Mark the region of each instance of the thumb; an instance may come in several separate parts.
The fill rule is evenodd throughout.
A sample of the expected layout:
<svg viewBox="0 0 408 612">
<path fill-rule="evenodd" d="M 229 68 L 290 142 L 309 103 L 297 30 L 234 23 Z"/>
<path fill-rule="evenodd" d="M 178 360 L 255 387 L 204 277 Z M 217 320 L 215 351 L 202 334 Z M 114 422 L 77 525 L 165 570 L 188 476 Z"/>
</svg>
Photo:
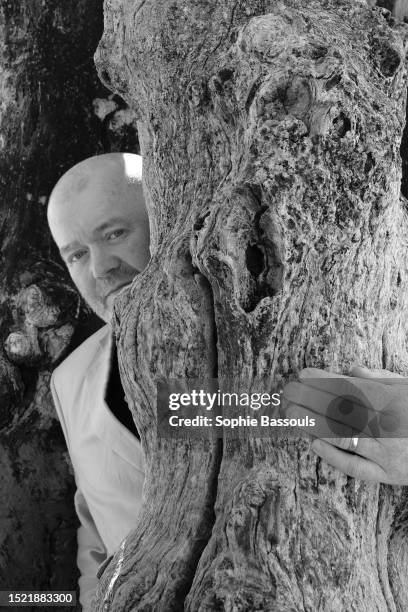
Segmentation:
<svg viewBox="0 0 408 612">
<path fill-rule="evenodd" d="M 369 369 L 365 367 L 359 366 L 353 366 L 350 371 L 350 376 L 355 377 L 367 379 L 372 379 L 385 384 L 391 385 L 396 384 L 401 384 L 402 380 L 406 380 L 405 377 L 397 373 L 384 369 Z"/>
</svg>

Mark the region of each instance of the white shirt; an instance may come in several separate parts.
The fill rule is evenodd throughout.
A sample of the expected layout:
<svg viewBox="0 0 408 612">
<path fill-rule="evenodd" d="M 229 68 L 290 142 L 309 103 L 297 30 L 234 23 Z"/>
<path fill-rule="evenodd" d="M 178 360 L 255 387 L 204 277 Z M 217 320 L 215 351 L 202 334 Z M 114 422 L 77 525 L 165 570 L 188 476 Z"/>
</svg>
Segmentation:
<svg viewBox="0 0 408 612">
<path fill-rule="evenodd" d="M 54 371 L 51 381 L 51 388 L 55 405 L 65 437 L 75 474 L 77 489 L 75 496 L 75 506 L 81 525 L 78 531 L 78 564 L 81 574 L 79 581 L 81 603 L 84 610 L 88 610 L 98 582 L 96 575 L 99 565 L 117 550 L 122 540 L 136 525 L 142 502 L 142 491 L 144 479 L 144 461 L 141 443 L 111 412 L 104 399 L 109 370 L 112 337 L 110 325 L 106 325 L 82 344 Z"/>
</svg>

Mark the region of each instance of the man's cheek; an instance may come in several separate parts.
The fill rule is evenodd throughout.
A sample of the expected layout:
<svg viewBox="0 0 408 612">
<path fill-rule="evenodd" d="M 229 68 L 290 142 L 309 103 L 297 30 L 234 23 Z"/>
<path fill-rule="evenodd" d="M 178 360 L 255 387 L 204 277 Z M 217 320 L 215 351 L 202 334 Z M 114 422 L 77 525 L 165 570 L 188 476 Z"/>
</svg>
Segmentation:
<svg viewBox="0 0 408 612">
<path fill-rule="evenodd" d="M 94 303 L 99 301 L 96 286 L 96 282 L 94 278 L 89 275 L 79 273 L 77 269 L 76 271 L 70 275 L 73 281 L 79 292 L 86 302 L 93 306 Z"/>
<path fill-rule="evenodd" d="M 124 244 L 120 254 L 121 260 L 134 270 L 133 276 L 135 276 L 145 268 L 150 259 L 150 254 L 144 240 L 143 236 L 139 236 L 133 235 L 129 241 Z"/>
</svg>

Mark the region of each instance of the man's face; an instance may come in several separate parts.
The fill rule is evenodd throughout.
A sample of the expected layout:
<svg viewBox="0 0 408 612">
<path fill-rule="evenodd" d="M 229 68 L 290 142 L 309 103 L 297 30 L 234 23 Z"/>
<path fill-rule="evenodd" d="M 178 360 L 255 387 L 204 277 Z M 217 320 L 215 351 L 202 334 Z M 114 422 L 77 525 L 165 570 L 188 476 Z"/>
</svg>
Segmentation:
<svg viewBox="0 0 408 612">
<path fill-rule="evenodd" d="M 95 177 L 84 177 L 66 197 L 60 197 L 51 207 L 49 215 L 50 228 L 75 285 L 90 307 L 105 321 L 109 322 L 112 316 L 114 299 L 145 267 L 150 259 L 149 246 L 149 230 L 147 217 L 144 211 L 142 187 L 139 183 L 131 184 L 112 178 L 112 182 L 107 175 L 98 181 Z"/>
</svg>

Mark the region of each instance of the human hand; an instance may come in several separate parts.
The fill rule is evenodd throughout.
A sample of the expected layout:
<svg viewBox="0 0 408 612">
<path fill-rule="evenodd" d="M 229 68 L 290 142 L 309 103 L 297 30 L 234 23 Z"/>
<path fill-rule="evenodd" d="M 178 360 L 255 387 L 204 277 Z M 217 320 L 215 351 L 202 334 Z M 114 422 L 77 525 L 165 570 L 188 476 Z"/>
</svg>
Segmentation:
<svg viewBox="0 0 408 612">
<path fill-rule="evenodd" d="M 324 423 L 324 427 L 317 427 L 316 432 L 308 430 L 314 438 L 311 447 L 314 452 L 334 467 L 349 475 L 362 480 L 402 485 L 408 483 L 408 379 L 386 370 L 370 370 L 355 366 L 350 372 L 351 376 L 343 376 L 317 369 L 308 368 L 300 372 L 298 381 L 292 382 L 285 386 L 283 393 L 285 415 L 296 418 L 315 417 L 318 423 Z"/>
</svg>

